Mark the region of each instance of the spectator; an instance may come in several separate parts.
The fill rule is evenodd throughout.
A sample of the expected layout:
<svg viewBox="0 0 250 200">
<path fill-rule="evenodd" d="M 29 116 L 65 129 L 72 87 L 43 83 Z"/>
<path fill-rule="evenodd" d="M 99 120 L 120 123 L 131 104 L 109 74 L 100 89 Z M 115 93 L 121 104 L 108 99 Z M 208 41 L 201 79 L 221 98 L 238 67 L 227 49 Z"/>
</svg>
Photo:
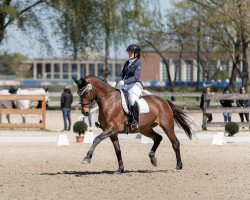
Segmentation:
<svg viewBox="0 0 250 200">
<path fill-rule="evenodd" d="M 206 100 L 206 95 L 209 94 L 214 94 L 210 92 L 212 91 L 211 90 L 210 87 L 206 87 L 208 88 L 204 88 L 200 99 L 200 108 L 202 109 L 203 115 L 203 116 L 205 115 L 207 119 L 207 122 L 211 122 L 213 118 L 211 113 L 206 113 L 206 107 L 207 109 L 210 105 L 210 100 Z M 207 129 L 202 125 L 202 129 L 205 130 Z"/>
<path fill-rule="evenodd" d="M 225 100 L 220 100 L 220 102 L 223 108 L 224 107 L 232 107 L 233 100 L 228 100 L 229 99 Z M 226 112 L 224 113 L 223 114 L 224 118 L 224 122 L 231 122 L 232 114 L 231 112 Z M 228 87 L 227 86 L 224 90 L 223 94 L 229 94 L 231 93 Z"/>
<path fill-rule="evenodd" d="M 61 97 L 61 106 L 63 117 L 64 123 L 64 127 L 63 131 L 70 131 L 71 127 L 71 105 L 73 101 L 73 96 L 69 87 L 67 86 L 65 86 L 64 90 Z"/>
<path fill-rule="evenodd" d="M 237 107 L 246 108 L 244 107 L 249 107 L 250 103 L 249 105 L 249 100 L 245 99 L 243 101 L 243 99 L 241 100 L 236 100 Z M 247 123 L 248 121 L 249 123 L 249 113 L 239 113 L 240 118 L 241 122 L 244 122 L 244 115 Z M 246 92 L 245 87 L 241 87 L 239 91 L 240 94 L 245 94 Z M 243 128 L 244 130 L 244 127 Z"/>
</svg>

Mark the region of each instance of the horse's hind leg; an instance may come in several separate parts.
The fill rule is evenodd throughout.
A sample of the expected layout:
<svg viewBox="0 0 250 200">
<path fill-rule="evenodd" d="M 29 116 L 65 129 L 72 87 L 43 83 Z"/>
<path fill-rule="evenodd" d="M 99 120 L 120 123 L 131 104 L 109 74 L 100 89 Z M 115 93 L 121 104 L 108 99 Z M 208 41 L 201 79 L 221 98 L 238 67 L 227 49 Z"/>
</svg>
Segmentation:
<svg viewBox="0 0 250 200">
<path fill-rule="evenodd" d="M 157 166 L 157 158 L 155 157 L 155 153 L 162 139 L 162 136 L 157 133 L 151 128 L 149 130 L 145 130 L 141 131 L 140 132 L 144 135 L 151 138 L 154 142 L 154 143 L 149 154 L 150 160 L 153 166 Z"/>
<path fill-rule="evenodd" d="M 9 124 L 10 122 L 10 114 L 6 114 L 6 118 L 8 122 Z"/>
<path fill-rule="evenodd" d="M 115 173 L 119 174 L 124 172 L 124 167 L 122 159 L 120 146 L 119 143 L 118 136 L 116 135 L 111 135 L 110 138 L 113 144 L 117 158 L 119 167 L 117 171 Z"/>
<path fill-rule="evenodd" d="M 26 115 L 24 114 L 22 114 L 22 123 L 26 123 Z"/>
<path fill-rule="evenodd" d="M 175 134 L 174 129 L 174 121 L 167 123 L 164 121 L 164 122 L 160 124 L 161 128 L 163 129 L 165 133 L 168 137 L 171 143 L 176 155 L 176 162 L 177 160 L 176 168 L 177 170 L 181 170 L 182 168 L 182 164 L 180 152 L 180 144 Z M 169 117 L 168 120 L 170 120 Z"/>
</svg>

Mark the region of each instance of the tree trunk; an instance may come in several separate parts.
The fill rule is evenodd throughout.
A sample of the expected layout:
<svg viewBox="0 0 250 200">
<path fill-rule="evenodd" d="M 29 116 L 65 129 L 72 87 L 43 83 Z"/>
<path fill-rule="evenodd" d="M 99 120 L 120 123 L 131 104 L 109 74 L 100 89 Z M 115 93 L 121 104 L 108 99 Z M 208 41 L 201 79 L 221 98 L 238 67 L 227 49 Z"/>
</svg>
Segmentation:
<svg viewBox="0 0 250 200">
<path fill-rule="evenodd" d="M 152 43 L 149 41 L 145 40 L 145 42 L 149 44 L 149 45 L 153 47 L 159 56 L 160 56 L 164 63 L 166 67 L 167 74 L 170 87 L 170 91 L 173 95 L 172 97 L 171 95 L 171 100 L 174 101 L 175 101 L 175 98 L 173 92 L 174 94 L 173 84 L 171 80 L 171 76 L 170 75 L 168 63 L 167 63 L 165 58 L 158 48 Z"/>
<path fill-rule="evenodd" d="M 109 71 L 108 61 L 109 59 L 110 43 L 110 6 L 108 1 L 106 0 L 104 4 L 105 4 L 104 9 L 104 15 L 105 19 L 104 23 L 105 33 L 106 34 L 105 39 L 105 51 L 104 64 L 103 75 L 104 81 L 108 82 L 108 77 L 110 72 Z"/>
</svg>

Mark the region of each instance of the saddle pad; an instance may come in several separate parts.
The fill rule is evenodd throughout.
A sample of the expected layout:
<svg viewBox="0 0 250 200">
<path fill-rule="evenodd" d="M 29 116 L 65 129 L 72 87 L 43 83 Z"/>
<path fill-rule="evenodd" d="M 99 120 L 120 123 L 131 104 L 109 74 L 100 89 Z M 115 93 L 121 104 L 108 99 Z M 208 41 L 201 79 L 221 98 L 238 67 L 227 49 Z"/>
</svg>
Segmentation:
<svg viewBox="0 0 250 200">
<path fill-rule="evenodd" d="M 139 114 L 144 114 L 149 112 L 149 107 L 147 102 L 142 98 L 141 98 L 136 102 L 138 102 L 139 108 Z M 125 112 L 128 114 L 129 112 L 126 102 L 123 91 L 121 90 L 120 89 L 122 100 L 122 106 Z"/>
</svg>

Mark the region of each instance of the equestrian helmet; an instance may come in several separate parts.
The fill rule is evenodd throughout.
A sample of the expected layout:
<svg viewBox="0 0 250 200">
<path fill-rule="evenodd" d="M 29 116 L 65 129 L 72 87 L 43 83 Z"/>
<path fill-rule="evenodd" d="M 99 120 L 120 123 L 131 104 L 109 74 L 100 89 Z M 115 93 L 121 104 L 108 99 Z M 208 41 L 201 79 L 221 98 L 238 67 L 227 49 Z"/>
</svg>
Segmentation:
<svg viewBox="0 0 250 200">
<path fill-rule="evenodd" d="M 139 45 L 135 44 L 132 44 L 128 46 L 126 51 L 129 51 L 135 53 L 140 53 L 141 51 L 141 49 Z"/>
</svg>

